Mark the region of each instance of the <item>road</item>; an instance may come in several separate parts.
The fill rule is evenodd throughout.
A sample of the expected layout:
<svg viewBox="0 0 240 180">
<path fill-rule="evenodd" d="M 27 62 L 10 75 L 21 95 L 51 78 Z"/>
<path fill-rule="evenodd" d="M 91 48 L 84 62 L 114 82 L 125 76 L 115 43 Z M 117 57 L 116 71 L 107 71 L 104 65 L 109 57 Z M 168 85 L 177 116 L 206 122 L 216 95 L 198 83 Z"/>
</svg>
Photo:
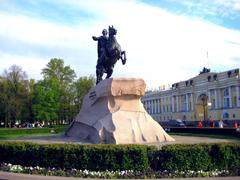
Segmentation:
<svg viewBox="0 0 240 180">
<path fill-rule="evenodd" d="M 57 180 L 82 180 L 96 180 L 96 178 L 82 178 L 66 177 L 52 176 L 48 176 L 30 175 L 26 174 L 12 173 L 4 172 L 0 171 L 0 180 Z M 240 176 L 236 177 L 223 177 L 205 178 L 175 178 L 172 180 L 193 180 L 191 179 L 198 180 L 240 180 Z M 171 180 L 169 179 L 160 179 L 163 180 Z M 99 178 L 98 180 L 100 180 Z"/>
</svg>

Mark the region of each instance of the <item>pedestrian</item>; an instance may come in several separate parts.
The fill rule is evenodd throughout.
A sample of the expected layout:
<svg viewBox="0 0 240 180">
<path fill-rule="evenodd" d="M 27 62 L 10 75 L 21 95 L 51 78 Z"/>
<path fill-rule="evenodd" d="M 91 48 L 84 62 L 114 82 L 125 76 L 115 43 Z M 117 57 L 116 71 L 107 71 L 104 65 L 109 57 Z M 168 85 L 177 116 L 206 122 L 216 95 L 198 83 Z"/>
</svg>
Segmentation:
<svg viewBox="0 0 240 180">
<path fill-rule="evenodd" d="M 200 120 L 197 125 L 198 128 L 202 128 L 203 126 L 202 122 Z"/>
<path fill-rule="evenodd" d="M 210 127 L 213 128 L 214 126 L 214 122 L 212 118 L 210 121 Z"/>
<path fill-rule="evenodd" d="M 218 123 L 219 128 L 223 128 L 223 121 L 220 119 Z"/>
<path fill-rule="evenodd" d="M 236 128 L 237 130 L 238 126 L 238 124 L 235 120 L 233 125 L 235 129 Z"/>
</svg>

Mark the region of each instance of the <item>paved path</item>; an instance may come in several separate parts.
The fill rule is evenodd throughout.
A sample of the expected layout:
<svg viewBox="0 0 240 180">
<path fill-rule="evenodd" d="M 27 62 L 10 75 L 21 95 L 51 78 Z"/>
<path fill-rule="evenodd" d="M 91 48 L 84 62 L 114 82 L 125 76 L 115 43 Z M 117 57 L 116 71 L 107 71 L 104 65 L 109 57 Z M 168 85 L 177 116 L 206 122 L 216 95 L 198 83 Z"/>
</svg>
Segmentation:
<svg viewBox="0 0 240 180">
<path fill-rule="evenodd" d="M 36 136 L 22 137 L 5 139 L 3 140 L 14 141 L 21 141 L 37 143 L 44 144 L 61 143 L 65 143 L 84 144 L 91 144 L 91 143 L 80 139 L 67 137 L 63 135 L 53 135 L 51 136 Z M 227 142 L 239 142 L 240 144 L 240 140 L 230 139 L 224 139 L 216 138 L 204 137 L 184 136 L 173 135 L 172 137 L 176 140 L 174 142 L 154 143 L 148 143 L 148 145 L 155 145 L 159 147 L 169 144 L 187 144 L 206 143 Z"/>
<path fill-rule="evenodd" d="M 1 172 L 0 170 L 0 180 L 57 180 L 76 180 L 80 179 L 85 180 L 99 180 L 101 179 L 81 178 L 68 177 L 50 176 L 43 176 L 35 175 L 21 174 L 15 173 Z M 175 178 L 171 180 L 193 180 L 191 179 L 198 180 L 239 180 L 240 178 L 240 176 L 236 177 L 223 177 L 205 178 Z M 168 179 L 160 179 L 163 180 L 170 180 Z"/>
</svg>

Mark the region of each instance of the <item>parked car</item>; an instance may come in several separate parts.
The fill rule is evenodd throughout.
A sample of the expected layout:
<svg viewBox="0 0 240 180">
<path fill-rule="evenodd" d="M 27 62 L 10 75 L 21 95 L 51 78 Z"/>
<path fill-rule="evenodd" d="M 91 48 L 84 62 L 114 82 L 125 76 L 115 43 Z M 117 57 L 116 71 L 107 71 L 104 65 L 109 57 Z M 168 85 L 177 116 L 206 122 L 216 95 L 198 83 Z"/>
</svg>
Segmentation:
<svg viewBox="0 0 240 180">
<path fill-rule="evenodd" d="M 162 127 L 168 127 L 169 125 L 169 120 L 162 120 L 158 122 Z"/>
<path fill-rule="evenodd" d="M 182 120 L 180 119 L 176 119 L 172 120 L 169 120 L 169 126 L 176 127 L 185 127 L 186 126 Z"/>
</svg>

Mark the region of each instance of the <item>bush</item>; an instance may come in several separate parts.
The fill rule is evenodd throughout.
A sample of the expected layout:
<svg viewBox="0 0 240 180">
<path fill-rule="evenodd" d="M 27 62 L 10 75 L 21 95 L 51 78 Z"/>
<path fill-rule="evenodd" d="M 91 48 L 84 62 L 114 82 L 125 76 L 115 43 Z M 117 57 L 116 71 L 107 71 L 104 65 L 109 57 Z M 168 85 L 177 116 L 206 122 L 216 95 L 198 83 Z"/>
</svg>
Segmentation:
<svg viewBox="0 0 240 180">
<path fill-rule="evenodd" d="M 221 143 L 217 144 L 205 144 L 183 145 L 171 145 L 165 146 L 159 151 L 155 153 L 155 160 L 152 164 L 152 168 L 156 170 L 172 170 L 172 171 L 176 170 L 180 171 L 193 170 L 197 171 L 200 170 L 206 171 L 218 169 L 234 169 L 240 167 L 240 144 L 228 143 Z"/>
<path fill-rule="evenodd" d="M 193 145 L 174 145 L 164 146 L 161 151 L 159 151 L 156 155 L 155 159 L 158 159 L 157 163 L 156 163 L 154 168 L 158 170 L 176 170 L 180 171 L 187 170 L 208 170 L 211 165 L 211 158 L 209 154 L 209 149 L 207 145 L 201 144 L 197 144 Z"/>
<path fill-rule="evenodd" d="M 53 167 L 66 168 L 86 169 L 91 170 L 134 170 L 144 170 L 150 168 L 150 164 L 148 156 L 149 152 L 156 148 L 152 145 L 151 147 L 142 145 L 85 145 L 63 144 L 57 144 L 45 145 L 35 144 L 23 142 L 6 142 L 2 141 L 4 142 L 0 142 L 0 162 L 16 164 L 27 166 Z"/>
<path fill-rule="evenodd" d="M 211 149 L 210 154 L 212 158 L 212 161 L 214 165 L 214 168 L 218 169 L 222 168 L 223 169 L 232 169 L 239 168 L 240 166 L 240 144 L 236 144 L 232 143 L 224 144 L 214 144 Z"/>
<path fill-rule="evenodd" d="M 107 170 L 111 171 L 122 170 L 129 170 L 144 171 L 146 170 L 161 171 L 167 170 L 168 172 L 175 171 L 185 171 L 189 170 L 200 171 L 209 171 L 217 169 L 222 170 L 234 170 L 239 171 L 240 163 L 240 144 L 229 143 L 213 144 L 178 145 L 166 145 L 159 151 L 155 146 L 139 145 L 88 145 L 66 144 L 54 144 L 46 145 L 21 142 L 6 142 L 2 141 L 0 144 L 0 163 L 5 163 L 18 164 L 24 166 L 29 166 L 52 167 L 64 169 L 72 169 L 74 168 L 83 170 L 86 169 L 92 171 L 103 171 Z"/>
</svg>

